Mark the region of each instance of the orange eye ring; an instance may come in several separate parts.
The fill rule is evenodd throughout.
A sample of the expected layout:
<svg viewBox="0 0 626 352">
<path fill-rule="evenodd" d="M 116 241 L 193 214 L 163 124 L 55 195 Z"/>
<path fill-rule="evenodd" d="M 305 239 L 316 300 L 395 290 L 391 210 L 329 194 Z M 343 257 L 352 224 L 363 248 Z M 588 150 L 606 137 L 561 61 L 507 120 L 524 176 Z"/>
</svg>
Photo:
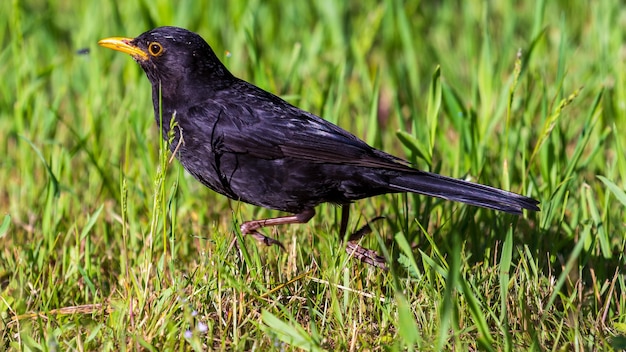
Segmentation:
<svg viewBox="0 0 626 352">
<path fill-rule="evenodd" d="M 148 46 L 148 50 L 151 55 L 155 57 L 156 57 L 160 56 L 163 52 L 163 48 L 161 44 L 157 42 L 151 42 Z"/>
</svg>

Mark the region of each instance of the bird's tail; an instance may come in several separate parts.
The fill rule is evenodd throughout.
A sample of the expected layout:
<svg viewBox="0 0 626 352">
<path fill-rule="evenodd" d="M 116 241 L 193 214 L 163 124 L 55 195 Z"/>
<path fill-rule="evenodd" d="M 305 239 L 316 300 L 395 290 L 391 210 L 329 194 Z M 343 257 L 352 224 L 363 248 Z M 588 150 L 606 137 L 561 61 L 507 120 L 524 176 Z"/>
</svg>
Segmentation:
<svg viewBox="0 0 626 352">
<path fill-rule="evenodd" d="M 515 214 L 521 214 L 522 210 L 525 209 L 536 211 L 540 210 L 538 206 L 539 202 L 534 199 L 514 193 L 488 186 L 469 182 L 432 173 L 424 172 L 417 173 L 406 173 L 393 178 L 390 181 L 389 187 L 395 191 L 402 192 L 411 192 L 465 203 L 476 206 L 494 209 Z"/>
</svg>

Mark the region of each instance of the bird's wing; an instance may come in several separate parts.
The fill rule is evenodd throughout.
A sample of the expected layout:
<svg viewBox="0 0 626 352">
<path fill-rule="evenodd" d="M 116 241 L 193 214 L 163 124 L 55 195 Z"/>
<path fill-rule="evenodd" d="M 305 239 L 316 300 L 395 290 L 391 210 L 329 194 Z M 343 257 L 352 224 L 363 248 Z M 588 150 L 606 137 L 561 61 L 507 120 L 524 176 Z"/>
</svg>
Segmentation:
<svg viewBox="0 0 626 352">
<path fill-rule="evenodd" d="M 188 115 L 193 121 L 200 121 L 210 115 L 210 126 L 198 128 L 207 131 L 211 131 L 211 136 L 204 136 L 210 138 L 213 149 L 217 151 L 246 154 L 263 159 L 291 158 L 318 163 L 329 163 L 402 170 L 406 171 L 411 169 L 407 161 L 375 149 L 353 135 L 329 122 L 295 107 L 281 100 L 259 99 L 237 100 L 229 99 L 227 103 L 211 102 L 190 108 Z"/>
</svg>

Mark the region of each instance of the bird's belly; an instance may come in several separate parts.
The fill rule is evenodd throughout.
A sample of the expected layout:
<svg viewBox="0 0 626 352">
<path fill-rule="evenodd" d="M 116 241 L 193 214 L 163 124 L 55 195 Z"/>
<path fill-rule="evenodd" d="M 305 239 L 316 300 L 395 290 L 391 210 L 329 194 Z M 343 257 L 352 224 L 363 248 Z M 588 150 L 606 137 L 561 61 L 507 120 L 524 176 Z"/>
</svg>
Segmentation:
<svg viewBox="0 0 626 352">
<path fill-rule="evenodd" d="M 249 158 L 244 155 L 233 156 L 232 177 L 229 178 L 229 184 L 231 189 L 242 201 L 273 209 L 294 213 L 298 213 L 306 209 L 312 208 L 323 202 L 345 203 L 349 202 L 340 191 L 341 185 L 340 180 L 326 173 L 324 165 L 288 159 L 276 159 L 270 160 L 253 158 Z"/>
<path fill-rule="evenodd" d="M 185 169 L 206 186 L 215 191 L 236 200 L 272 209 L 295 213 L 312 208 L 321 203 L 347 204 L 353 200 L 385 192 L 372 185 L 363 185 L 361 171 L 353 166 L 325 164 L 287 158 L 277 159 L 263 159 L 241 154 L 224 153 L 219 155 L 206 151 L 202 153 L 186 153 L 184 149 L 176 155 Z"/>
<path fill-rule="evenodd" d="M 240 157 L 238 161 L 240 166 L 233 174 L 230 184 L 231 188 L 243 201 L 274 209 L 295 213 L 314 207 L 321 203 L 347 204 L 358 199 L 389 192 L 385 178 L 380 171 L 349 165 L 317 163 L 306 160 L 291 159 L 259 160 L 248 160 Z"/>
</svg>

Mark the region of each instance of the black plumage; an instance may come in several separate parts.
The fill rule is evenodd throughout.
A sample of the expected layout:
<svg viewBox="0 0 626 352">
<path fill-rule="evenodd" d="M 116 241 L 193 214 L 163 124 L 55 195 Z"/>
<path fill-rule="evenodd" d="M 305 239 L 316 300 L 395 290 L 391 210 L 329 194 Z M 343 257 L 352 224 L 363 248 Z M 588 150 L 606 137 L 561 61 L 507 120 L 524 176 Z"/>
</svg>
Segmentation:
<svg viewBox="0 0 626 352">
<path fill-rule="evenodd" d="M 99 41 L 100 45 L 130 54 L 139 63 L 152 84 L 152 95 L 156 121 L 163 124 L 164 137 L 168 135 L 172 118 L 174 118 L 171 149 L 186 170 L 207 187 L 230 198 L 259 206 L 295 214 L 279 218 L 251 221 L 242 224 L 242 233 L 251 235 L 267 244 L 281 244 L 257 232 L 260 227 L 282 224 L 307 222 L 315 213 L 314 206 L 327 202 L 344 205 L 359 199 L 387 193 L 412 192 L 517 214 L 524 209 L 539 211 L 537 200 L 499 189 L 414 169 L 406 161 L 371 147 L 354 135 L 315 115 L 297 108 L 276 96 L 232 75 L 219 60 L 209 45 L 198 35 L 182 28 L 160 27 L 142 34 L 136 38 L 110 38 Z M 383 267 L 382 259 L 370 251 L 351 245 L 358 258 Z M 347 218 L 346 211 L 340 232 L 343 239 Z"/>
</svg>

